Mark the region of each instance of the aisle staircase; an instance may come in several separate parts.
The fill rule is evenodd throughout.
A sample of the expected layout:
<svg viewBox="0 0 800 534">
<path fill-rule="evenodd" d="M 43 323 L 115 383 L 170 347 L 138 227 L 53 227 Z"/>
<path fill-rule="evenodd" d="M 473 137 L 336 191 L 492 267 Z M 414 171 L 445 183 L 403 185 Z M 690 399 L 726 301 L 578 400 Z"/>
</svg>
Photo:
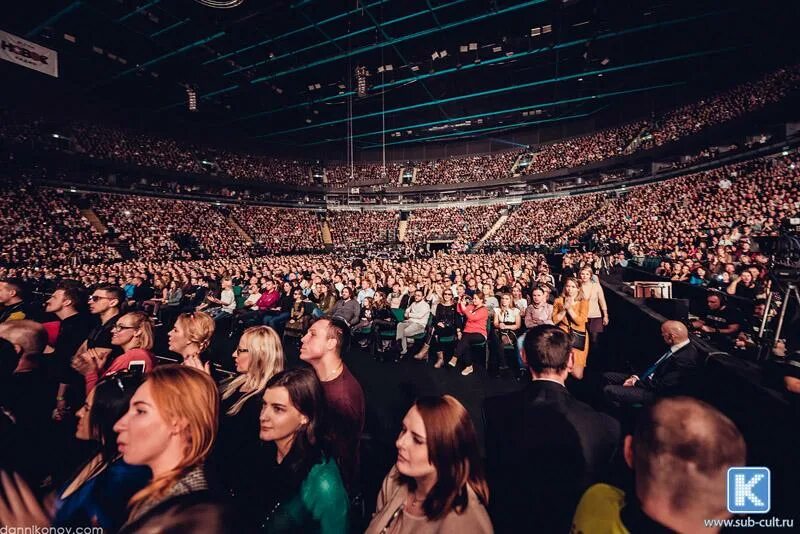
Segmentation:
<svg viewBox="0 0 800 534">
<path fill-rule="evenodd" d="M 408 227 L 409 221 L 407 220 L 400 220 L 398 225 L 397 232 L 397 237 L 399 242 L 405 242 L 405 239 Z"/>
<path fill-rule="evenodd" d="M 505 224 L 509 217 L 509 211 L 504 209 L 498 219 L 477 242 L 473 245 L 472 250 L 478 250 L 482 247 L 483 243 L 496 233 L 501 227 Z"/>
<path fill-rule="evenodd" d="M 230 227 L 237 232 L 247 244 L 250 245 L 254 242 L 253 238 L 250 236 L 232 215 L 227 217 L 227 222 Z"/>
<path fill-rule="evenodd" d="M 321 232 L 324 248 L 333 248 L 333 241 L 331 232 L 329 224 L 326 220 L 322 220 L 320 230 L 321 228 Z"/>
<path fill-rule="evenodd" d="M 98 216 L 93 209 L 89 208 L 80 209 L 80 214 L 86 219 L 97 232 L 103 235 L 107 233 L 108 229 L 101 221 Z"/>
</svg>

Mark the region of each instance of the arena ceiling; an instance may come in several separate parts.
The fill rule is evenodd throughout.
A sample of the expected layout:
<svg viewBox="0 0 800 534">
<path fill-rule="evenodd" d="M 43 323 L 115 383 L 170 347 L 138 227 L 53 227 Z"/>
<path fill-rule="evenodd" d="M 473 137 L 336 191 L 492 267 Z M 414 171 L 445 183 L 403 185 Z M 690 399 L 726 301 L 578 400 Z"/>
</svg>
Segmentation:
<svg viewBox="0 0 800 534">
<path fill-rule="evenodd" d="M 12 64 L 0 66 L 2 77 L 52 100 L 58 88 L 67 88 L 105 112 L 135 115 L 139 121 L 186 128 L 273 147 L 290 146 L 311 152 L 345 146 L 351 135 L 355 150 L 481 136 L 501 138 L 513 130 L 563 123 L 610 113 L 618 117 L 674 101 L 677 96 L 703 92 L 797 57 L 798 2 L 675 0 L 361 0 L 243 0 L 237 8 L 215 10 L 193 0 L 44 0 L 22 4 L 1 16 L 0 28 L 58 50 L 61 75 L 57 86 Z M 197 92 L 197 112 L 187 110 L 187 88 Z M 361 66 L 368 71 L 361 96 L 355 71 Z"/>
</svg>

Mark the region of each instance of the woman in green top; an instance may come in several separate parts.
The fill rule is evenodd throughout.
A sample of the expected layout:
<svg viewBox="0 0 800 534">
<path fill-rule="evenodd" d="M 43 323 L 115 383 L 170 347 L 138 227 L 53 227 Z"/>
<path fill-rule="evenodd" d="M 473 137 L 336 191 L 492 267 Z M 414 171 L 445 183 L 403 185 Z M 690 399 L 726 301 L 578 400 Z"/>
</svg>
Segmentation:
<svg viewBox="0 0 800 534">
<path fill-rule="evenodd" d="M 267 443 L 266 471 L 264 475 L 264 504 L 265 516 L 260 526 L 263 531 L 278 533 L 293 532 L 335 534 L 348 532 L 349 501 L 336 463 L 326 452 L 325 433 L 324 429 L 326 408 L 323 390 L 315 372 L 310 368 L 286 370 L 273 376 L 266 385 L 260 419 L 260 438 Z"/>
</svg>

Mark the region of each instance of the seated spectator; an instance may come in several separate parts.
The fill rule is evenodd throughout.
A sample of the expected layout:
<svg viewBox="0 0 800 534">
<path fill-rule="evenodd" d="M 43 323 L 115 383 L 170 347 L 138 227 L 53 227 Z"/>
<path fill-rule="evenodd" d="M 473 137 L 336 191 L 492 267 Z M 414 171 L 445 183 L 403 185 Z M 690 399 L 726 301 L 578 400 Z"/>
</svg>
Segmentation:
<svg viewBox="0 0 800 534">
<path fill-rule="evenodd" d="M 583 491 L 606 476 L 619 444 L 620 426 L 616 420 L 575 399 L 565 386 L 574 358 L 569 335 L 550 324 L 533 327 L 526 335 L 523 349 L 533 380 L 523 391 L 506 396 L 487 399 L 484 408 L 487 442 L 487 460 L 495 495 L 491 507 L 498 532 L 567 532 L 574 509 Z M 525 480 L 526 490 L 520 491 L 519 480 Z"/>
<path fill-rule="evenodd" d="M 446 395 L 439 397 L 423 397 L 417 400 L 404 417 L 400 433 L 396 441 L 397 460 L 384 480 L 377 500 L 376 511 L 365 533 L 393 532 L 399 534 L 422 532 L 466 532 L 480 534 L 491 534 L 493 529 L 486 507 L 489 501 L 489 489 L 484 476 L 475 430 L 469 415 L 462 405 L 453 396 Z"/>
<path fill-rule="evenodd" d="M 52 505 L 42 506 L 32 498 L 32 492 L 19 477 L 13 483 L 9 478 L 3 481 L 3 493 L 10 503 L 25 503 L 21 506 L 0 507 L 0 523 L 7 525 L 24 524 L 32 518 L 37 518 L 38 526 L 51 525 L 56 528 L 67 528 L 79 525 L 93 524 L 112 531 L 117 531 L 128 515 L 128 500 L 146 485 L 151 476 L 150 468 L 142 466 L 132 466 L 119 459 L 114 425 L 127 410 L 129 401 L 142 379 L 139 373 L 119 373 L 112 377 L 102 380 L 87 398 L 87 403 L 76 413 L 79 420 L 76 433 L 76 439 L 95 442 L 95 451 L 74 477 L 61 486 L 52 497 Z"/>
<path fill-rule="evenodd" d="M 209 315 L 202 312 L 181 314 L 168 334 L 168 346 L 169 350 L 179 355 L 183 363 L 189 362 L 193 367 L 203 366 L 203 352 L 207 350 L 215 330 L 215 324 Z"/>
<path fill-rule="evenodd" d="M 206 301 L 219 306 L 208 308 L 206 311 L 217 323 L 232 316 L 236 308 L 236 303 L 232 280 L 229 276 L 222 279 L 222 289 L 219 299 L 211 295 L 206 296 Z"/>
<path fill-rule="evenodd" d="M 98 380 L 124 369 L 128 369 L 131 364 L 138 364 L 144 373 L 150 372 L 153 367 L 153 355 L 151 351 L 154 344 L 154 336 L 152 322 L 148 315 L 144 312 L 131 312 L 121 316 L 111 330 L 112 334 L 111 343 L 123 352 L 109 361 L 106 357 L 99 356 L 93 359 L 86 353 L 82 354 L 83 362 L 78 369 L 84 374 L 87 395 L 94 387 Z"/>
<path fill-rule="evenodd" d="M 346 321 L 351 327 L 358 322 L 360 311 L 360 307 L 357 301 L 352 298 L 352 289 L 349 287 L 343 287 L 341 291 L 341 297 L 334 305 L 331 315 L 333 317 L 339 317 Z"/>
<path fill-rule="evenodd" d="M 505 363 L 515 377 L 520 375 L 522 361 L 517 353 L 518 347 L 517 338 L 522 326 L 520 310 L 514 306 L 511 294 L 503 293 L 500 299 L 500 306 L 494 314 L 492 335 L 490 341 L 490 363 L 488 371 L 492 375 L 499 376 L 499 367 L 503 365 L 502 359 L 506 354 L 508 348 L 510 348 L 511 356 L 507 358 Z"/>
<path fill-rule="evenodd" d="M 429 329 L 422 348 L 414 357 L 417 360 L 424 360 L 428 358 L 428 352 L 432 346 L 438 358 L 433 366 L 438 369 L 444 366 L 444 358 L 443 343 L 439 340 L 444 337 L 454 337 L 456 333 L 456 329 L 458 322 L 458 315 L 454 301 L 453 293 L 450 291 L 444 291 L 442 298 L 443 300 L 437 304 L 431 327 Z"/>
<path fill-rule="evenodd" d="M 350 327 L 339 317 L 323 317 L 312 324 L 308 331 L 302 339 L 300 358 L 313 367 L 323 388 L 328 408 L 328 417 L 331 442 L 331 452 L 339 466 L 339 471 L 348 491 L 354 492 L 360 466 L 360 441 L 365 422 L 365 400 L 362 387 L 342 359 L 343 352 L 348 350 L 350 342 Z"/>
<path fill-rule="evenodd" d="M 745 443 L 738 429 L 729 419 L 712 407 L 698 400 L 680 397 L 661 400 L 644 413 L 633 436 L 626 436 L 624 444 L 624 459 L 635 475 L 635 494 L 630 495 L 618 488 L 605 484 L 597 484 L 589 488 L 583 496 L 575 512 L 572 528 L 575 532 L 599 533 L 626 532 L 694 532 L 700 529 L 718 532 L 719 528 L 697 526 L 706 524 L 710 520 L 720 520 L 732 517 L 727 508 L 727 485 L 728 468 L 746 465 Z"/>
<path fill-rule="evenodd" d="M 221 407 L 222 416 L 217 441 L 210 461 L 222 485 L 235 499 L 235 506 L 241 516 L 250 518 L 248 525 L 258 520 L 261 504 L 258 500 L 260 481 L 258 470 L 253 467 L 258 464 L 262 452 L 259 437 L 259 421 L 266 384 L 272 377 L 283 370 L 285 361 L 280 338 L 274 330 L 264 326 L 250 327 L 243 333 L 233 354 L 237 375 L 220 383 Z"/>
<path fill-rule="evenodd" d="M 458 341 L 454 355 L 448 364 L 452 367 L 456 367 L 461 360 L 465 368 L 461 372 L 462 376 L 467 376 L 474 371 L 471 354 L 472 346 L 487 342 L 488 333 L 488 310 L 484 304 L 484 294 L 478 290 L 467 304 L 459 300 L 457 307 L 458 313 L 463 316 L 465 322 L 463 328 L 457 330 Z"/>
<path fill-rule="evenodd" d="M 25 293 L 25 282 L 17 278 L 10 278 L 5 280 L 0 281 L 0 323 L 13 320 L 20 320 L 29 318 L 30 313 L 24 301 Z"/>
<path fill-rule="evenodd" d="M 405 319 L 397 324 L 396 331 L 396 338 L 400 343 L 401 348 L 400 353 L 400 358 L 408 353 L 408 338 L 424 332 L 431 314 L 430 305 L 424 300 L 424 296 L 422 290 L 416 290 L 413 295 L 413 300 L 409 306 L 405 309 L 404 315 Z"/>
<path fill-rule="evenodd" d="M 531 294 L 532 300 L 525 310 L 525 314 L 524 321 L 525 327 L 529 329 L 542 324 L 553 324 L 552 317 L 552 305 L 547 302 L 546 297 L 546 293 L 542 287 L 538 286 L 533 289 Z"/>
<path fill-rule="evenodd" d="M 608 384 L 602 389 L 607 399 L 615 404 L 628 405 L 648 404 L 654 402 L 657 398 L 682 393 L 693 392 L 698 385 L 701 361 L 697 348 L 691 343 L 686 326 L 677 321 L 666 321 L 661 326 L 661 336 L 670 349 L 660 357 L 646 370 L 640 376 L 614 372 L 606 372 L 604 376 Z"/>
<path fill-rule="evenodd" d="M 326 406 L 324 393 L 316 374 L 310 368 L 285 370 L 273 376 L 267 383 L 263 398 L 263 408 L 260 415 L 260 439 L 267 443 L 265 454 L 266 467 L 262 483 L 263 499 L 261 525 L 265 532 L 309 531 L 314 532 L 347 532 L 349 520 L 349 500 L 336 463 L 328 454 L 326 438 Z"/>
<path fill-rule="evenodd" d="M 739 311 L 728 305 L 725 296 L 721 293 L 709 293 L 706 299 L 707 309 L 695 320 L 691 324 L 696 331 L 704 333 L 709 336 L 711 343 L 725 350 L 732 346 L 741 328 L 743 320 Z"/>
<path fill-rule="evenodd" d="M 264 315 L 263 322 L 264 325 L 270 327 L 279 332 L 283 330 L 284 325 L 290 320 L 295 303 L 303 301 L 302 289 L 298 288 L 293 288 L 292 284 L 288 282 L 283 282 L 283 290 L 275 306 Z M 279 309 L 275 314 L 275 308 Z"/>
<path fill-rule="evenodd" d="M 217 434 L 219 409 L 219 396 L 216 384 L 209 376 L 195 369 L 176 365 L 163 365 L 154 369 L 135 392 L 130 402 L 129 410 L 115 425 L 118 448 L 125 462 L 132 465 L 147 465 L 152 470 L 152 478 L 148 485 L 134 495 L 130 502 L 130 514 L 119 532 L 126 534 L 148 531 L 187 532 L 191 531 L 236 532 L 234 519 L 211 493 L 204 472 L 203 465 L 211 450 Z"/>
<path fill-rule="evenodd" d="M 761 289 L 749 270 L 744 270 L 737 276 L 736 276 L 726 290 L 728 294 L 747 299 L 753 300 L 758 296 L 761 291 Z"/>
</svg>

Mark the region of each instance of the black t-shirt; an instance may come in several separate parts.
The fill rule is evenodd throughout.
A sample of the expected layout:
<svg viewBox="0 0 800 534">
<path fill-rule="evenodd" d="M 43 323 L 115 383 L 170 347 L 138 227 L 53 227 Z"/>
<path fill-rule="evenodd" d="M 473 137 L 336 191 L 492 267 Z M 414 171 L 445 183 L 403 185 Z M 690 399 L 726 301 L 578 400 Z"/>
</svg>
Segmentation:
<svg viewBox="0 0 800 534">
<path fill-rule="evenodd" d="M 704 323 L 711 328 L 722 329 L 729 327 L 732 324 L 743 325 L 743 319 L 738 310 L 729 306 L 725 306 L 717 310 L 707 310 L 705 314 L 702 318 Z"/>
<path fill-rule="evenodd" d="M 106 348 L 115 349 L 116 347 L 111 343 L 112 333 L 111 331 L 122 314 L 119 314 L 114 316 L 105 323 L 96 325 L 89 333 L 87 337 L 87 348 Z"/>
</svg>

